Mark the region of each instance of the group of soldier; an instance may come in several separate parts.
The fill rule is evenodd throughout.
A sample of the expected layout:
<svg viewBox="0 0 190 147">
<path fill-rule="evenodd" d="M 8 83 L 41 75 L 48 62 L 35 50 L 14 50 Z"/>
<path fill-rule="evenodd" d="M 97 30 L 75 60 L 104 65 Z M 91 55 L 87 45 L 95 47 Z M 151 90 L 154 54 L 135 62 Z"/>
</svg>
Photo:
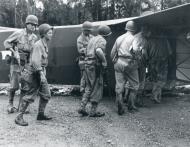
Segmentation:
<svg viewBox="0 0 190 147">
<path fill-rule="evenodd" d="M 118 114 L 120 115 L 124 114 L 124 102 L 126 102 L 128 107 L 129 112 L 133 112 L 138 111 L 138 106 L 145 106 L 143 99 L 144 95 L 144 91 L 146 78 L 147 69 L 149 74 L 149 79 L 152 83 L 153 86 L 152 91 L 152 99 L 156 104 L 161 102 L 162 89 L 165 84 L 167 80 L 168 66 L 168 60 L 172 53 L 169 43 L 165 36 L 161 33 L 155 32 L 147 25 L 142 25 L 140 31 L 138 31 L 137 26 L 134 21 L 127 21 L 125 29 L 127 32 L 117 38 L 112 48 L 110 56 L 114 66 L 115 74 L 115 79 L 116 83 L 115 88 L 116 98 L 116 102 L 118 110 Z M 97 111 L 97 107 L 99 102 L 102 98 L 103 92 L 103 75 L 107 68 L 106 54 L 106 40 L 111 34 L 111 29 L 107 26 L 101 25 L 103 26 L 98 27 L 98 35 L 94 36 L 91 33 L 93 27 L 91 22 L 85 21 L 82 26 L 83 33 L 77 38 L 77 46 L 79 54 L 79 61 L 78 63 L 81 71 L 81 75 L 80 90 L 83 94 L 82 99 L 78 113 L 83 116 L 98 117 L 104 116 L 105 114 Z M 91 104 L 91 109 L 89 113 L 86 110 L 86 106 L 89 101 Z"/>
<path fill-rule="evenodd" d="M 149 79 L 152 83 L 152 94 L 151 98 L 156 104 L 161 102 L 162 89 L 167 81 L 168 67 L 168 60 L 172 53 L 171 48 L 169 42 L 167 38 L 163 32 L 144 24 L 140 25 L 140 32 L 134 21 L 127 21 L 125 29 L 127 32 L 117 38 L 111 52 L 110 56 L 114 66 L 115 74 L 115 79 L 116 83 L 115 88 L 116 98 L 116 102 L 118 110 L 118 114 L 120 115 L 124 114 L 124 102 L 127 104 L 129 112 L 133 112 L 138 111 L 137 106 L 145 106 L 143 98 L 144 96 L 147 71 Z M 111 34 L 111 29 L 107 26 L 100 26 L 98 29 L 98 35 L 94 37 L 91 33 L 93 28 L 92 23 L 85 21 L 82 27 L 83 31 L 81 35 L 77 38 L 77 46 L 79 54 L 79 61 L 78 63 L 81 71 L 81 75 L 80 90 L 83 94 L 82 99 L 78 113 L 83 116 L 100 117 L 106 114 L 97 111 L 97 107 L 99 102 L 102 98 L 103 90 L 103 75 L 106 71 L 107 67 L 106 54 L 106 40 Z M 149 0 L 142 0 L 141 5 L 141 15 L 146 15 L 152 13 L 151 6 Z M 91 104 L 91 109 L 89 113 L 86 110 L 86 106 L 89 101 Z"/>
<path fill-rule="evenodd" d="M 39 33 L 40 39 L 36 36 L 34 32 L 35 32 L 38 25 L 38 18 L 34 15 L 27 15 L 25 23 L 25 28 L 15 32 L 8 37 L 4 42 L 4 45 L 7 50 L 11 51 L 11 56 L 7 56 L 7 61 L 10 65 L 10 73 L 9 77 L 10 79 L 9 102 L 7 110 L 9 114 L 15 112 L 15 107 L 13 107 L 14 97 L 16 91 L 20 88 L 20 94 L 19 113 L 15 119 L 15 123 L 21 126 L 26 126 L 29 124 L 23 118 L 23 116 L 26 112 L 26 110 L 31 102 L 33 102 L 38 94 L 40 96 L 39 107 L 38 111 L 37 120 L 49 120 L 53 118 L 45 116 L 44 111 L 49 100 L 51 96 L 50 91 L 46 77 L 46 69 L 45 69 L 48 64 L 48 42 L 50 41 L 53 34 L 53 27 L 48 24 L 44 23 L 39 26 Z"/>
<path fill-rule="evenodd" d="M 134 21 L 127 21 L 125 29 L 127 32 L 117 38 L 112 48 L 110 56 L 114 66 L 116 86 L 115 85 L 116 101 L 119 116 L 120 115 L 124 114 L 124 102 L 126 102 L 130 112 L 138 111 L 138 106 L 143 106 L 143 96 L 145 84 L 146 72 L 148 68 L 149 77 L 153 84 L 152 97 L 155 103 L 160 103 L 161 99 L 162 89 L 167 79 L 168 63 L 168 59 L 171 54 L 171 49 L 168 41 L 162 34 L 156 33 L 146 25 L 142 25 L 139 32 Z M 15 119 L 15 123 L 21 126 L 26 126 L 29 124 L 23 118 L 30 103 L 33 103 L 38 94 L 40 97 L 37 120 L 48 120 L 53 119 L 44 114 L 46 106 L 51 96 L 50 89 L 46 77 L 46 68 L 48 64 L 48 44 L 52 37 L 53 33 L 53 27 L 48 24 L 42 24 L 38 27 L 40 39 L 34 33 L 38 25 L 38 18 L 33 15 L 27 15 L 25 28 L 15 32 L 6 39 L 4 43 L 5 48 L 11 51 L 12 56 L 7 59 L 7 61 L 10 65 L 10 81 L 8 113 L 13 113 L 15 110 L 13 104 L 15 92 L 18 90 L 20 85 L 20 91 L 19 113 Z M 97 117 L 101 117 L 105 115 L 105 113 L 97 111 L 98 105 L 103 96 L 104 80 L 103 76 L 107 69 L 106 47 L 107 39 L 112 33 L 111 28 L 106 25 L 101 25 L 96 28 L 97 35 L 92 35 L 93 23 L 86 21 L 82 24 L 82 32 L 77 41 L 77 47 L 79 55 L 78 62 L 81 72 L 80 91 L 82 94 L 82 98 L 78 112 L 81 116 Z M 87 112 L 86 107 L 89 101 L 91 105 L 90 112 Z"/>
</svg>

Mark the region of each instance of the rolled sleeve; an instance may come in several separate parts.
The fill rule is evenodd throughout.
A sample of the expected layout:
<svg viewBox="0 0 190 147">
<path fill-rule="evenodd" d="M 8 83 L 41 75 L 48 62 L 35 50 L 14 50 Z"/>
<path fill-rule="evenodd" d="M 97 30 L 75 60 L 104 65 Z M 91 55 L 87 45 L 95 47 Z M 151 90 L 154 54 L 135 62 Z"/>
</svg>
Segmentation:
<svg viewBox="0 0 190 147">
<path fill-rule="evenodd" d="M 8 49 L 13 47 L 13 43 L 12 45 L 13 42 L 17 42 L 18 38 L 19 37 L 21 32 L 19 31 L 14 32 L 12 35 L 11 35 L 4 41 L 4 45 L 5 49 Z"/>
</svg>

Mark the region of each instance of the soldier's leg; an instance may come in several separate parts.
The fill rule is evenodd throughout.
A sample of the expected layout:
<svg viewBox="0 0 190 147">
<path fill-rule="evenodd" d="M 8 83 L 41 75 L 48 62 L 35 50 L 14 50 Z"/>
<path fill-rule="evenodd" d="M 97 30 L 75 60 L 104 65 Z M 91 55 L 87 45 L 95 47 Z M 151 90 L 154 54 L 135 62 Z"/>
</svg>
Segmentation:
<svg viewBox="0 0 190 147">
<path fill-rule="evenodd" d="M 84 93 L 86 84 L 85 81 L 84 74 L 84 70 L 85 69 L 81 70 L 81 74 L 80 87 L 80 92 L 83 93 Z"/>
<path fill-rule="evenodd" d="M 116 102 L 118 109 L 118 114 L 120 115 L 124 114 L 124 110 L 123 97 L 124 88 L 126 81 L 126 80 L 123 73 L 122 73 L 115 71 L 116 86 L 116 90 L 115 88 L 116 94 Z"/>
<path fill-rule="evenodd" d="M 123 102 L 126 104 L 128 104 L 129 96 L 130 91 L 129 88 L 129 83 L 127 82 L 126 81 L 124 94 Z"/>
<path fill-rule="evenodd" d="M 20 110 L 20 106 L 23 100 L 23 98 L 25 95 L 25 93 L 22 89 L 21 87 L 20 94 L 20 95 L 18 107 L 19 108 L 17 108 L 19 112 Z M 30 112 L 30 107 L 27 107 L 27 111 L 26 109 L 25 114 L 29 114 Z"/>
<path fill-rule="evenodd" d="M 96 77 L 95 82 L 92 89 L 91 97 L 90 102 L 91 100 L 91 108 L 89 116 L 92 117 L 101 117 L 105 115 L 105 113 L 101 112 L 97 112 L 97 108 L 100 100 L 102 99 L 103 95 L 103 77 L 101 73 L 99 76 L 100 77 Z"/>
<path fill-rule="evenodd" d="M 154 102 L 159 104 L 160 102 L 159 98 L 158 98 L 161 91 L 160 87 L 157 82 L 152 82 L 153 86 L 152 93 L 152 99 Z"/>
<path fill-rule="evenodd" d="M 145 106 L 144 101 L 144 90 L 145 86 L 146 72 L 146 68 L 143 66 L 142 66 L 138 69 L 139 77 L 139 88 L 137 94 L 137 101 L 136 102 L 137 106 L 142 107 L 144 107 Z"/>
<path fill-rule="evenodd" d="M 16 109 L 16 108 L 13 107 L 13 104 L 15 93 L 19 88 L 19 79 L 20 73 L 18 72 L 14 72 L 10 73 L 10 82 L 9 97 L 9 103 L 7 108 L 7 112 L 10 113 L 14 113 Z"/>
<path fill-rule="evenodd" d="M 154 82 L 153 90 L 152 91 L 153 95 L 153 99 L 155 103 L 160 103 L 161 101 L 162 89 L 164 86 L 167 80 L 168 66 L 167 61 L 163 60 L 164 61 L 160 60 L 162 61 L 158 61 L 157 67 L 157 71 L 156 74 L 157 72 L 156 78 L 157 76 L 157 80 L 158 81 Z"/>
<path fill-rule="evenodd" d="M 135 106 L 137 94 L 137 92 L 139 88 L 139 81 L 138 70 L 134 70 L 129 73 L 126 73 L 128 78 L 129 84 L 130 88 L 129 86 L 130 91 L 129 98 L 129 103 L 128 110 L 138 110 L 136 106 Z"/>
<path fill-rule="evenodd" d="M 88 114 L 86 111 L 86 106 L 89 100 L 91 93 L 92 89 L 89 78 L 90 78 L 87 74 L 87 70 L 85 70 L 84 75 L 83 75 L 85 80 L 86 88 L 85 86 L 85 91 L 82 97 L 82 98 L 79 109 L 78 108 L 78 113 L 82 115 L 83 116 L 87 116 Z"/>
<path fill-rule="evenodd" d="M 38 83 L 35 77 L 33 77 L 33 74 L 28 72 L 29 71 L 23 72 L 21 78 L 22 86 L 22 90 L 24 90 L 24 92 L 22 96 L 21 104 L 20 106 L 19 113 L 15 119 L 15 123 L 22 126 L 27 126 L 28 124 L 23 118 L 24 113 L 25 115 L 26 110 L 30 103 L 34 102 L 34 101 L 37 96 L 38 91 L 39 87 L 40 86 L 36 83 Z"/>
<path fill-rule="evenodd" d="M 29 102 L 24 100 L 23 100 L 21 104 L 19 113 L 16 118 L 15 121 L 15 123 L 21 126 L 28 126 L 28 122 L 26 122 L 23 118 L 23 116 L 29 104 Z"/>
<path fill-rule="evenodd" d="M 37 120 L 51 120 L 52 118 L 53 117 L 49 117 L 44 114 L 46 106 L 47 106 L 47 104 L 49 101 L 51 97 L 51 94 L 49 86 L 47 82 L 47 81 L 40 84 L 40 88 L 38 92 L 40 96 L 39 105 L 38 113 L 37 118 Z"/>
</svg>

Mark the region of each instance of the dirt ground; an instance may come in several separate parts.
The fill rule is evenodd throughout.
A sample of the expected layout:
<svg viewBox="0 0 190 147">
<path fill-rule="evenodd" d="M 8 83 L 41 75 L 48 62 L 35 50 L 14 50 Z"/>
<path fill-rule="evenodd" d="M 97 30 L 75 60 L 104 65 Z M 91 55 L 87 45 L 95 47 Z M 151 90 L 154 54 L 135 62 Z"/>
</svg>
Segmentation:
<svg viewBox="0 0 190 147">
<path fill-rule="evenodd" d="M 29 122 L 29 126 L 23 127 L 16 125 L 14 121 L 16 114 L 7 114 L 6 109 L 8 96 L 0 96 L 0 146 L 7 147 L 81 147 L 190 147 L 190 100 L 189 96 L 177 97 L 164 97 L 162 104 L 153 104 L 151 101 L 147 100 L 148 107 L 139 109 L 140 111 L 134 114 L 127 112 L 122 116 L 118 116 L 116 112 L 116 107 L 113 100 L 104 99 L 100 105 L 99 110 L 103 111 L 106 113 L 105 117 L 99 118 L 80 117 L 76 111 L 79 105 L 80 100 L 79 97 L 53 97 L 48 106 L 46 112 L 55 118 L 50 121 L 37 121 L 36 117 L 38 105 L 38 99 L 31 105 L 30 110 L 31 113 L 25 115 L 25 119 Z M 16 97 L 15 105 L 18 105 L 18 97 Z"/>
</svg>

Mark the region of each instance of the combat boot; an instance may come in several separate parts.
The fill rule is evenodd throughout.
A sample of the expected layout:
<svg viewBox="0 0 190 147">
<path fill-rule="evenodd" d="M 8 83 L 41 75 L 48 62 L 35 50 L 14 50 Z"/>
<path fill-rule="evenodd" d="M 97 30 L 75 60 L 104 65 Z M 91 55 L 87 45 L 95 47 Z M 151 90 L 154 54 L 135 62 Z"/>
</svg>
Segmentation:
<svg viewBox="0 0 190 147">
<path fill-rule="evenodd" d="M 51 120 L 52 118 L 53 117 L 49 117 L 45 115 L 43 114 L 45 113 L 38 113 L 37 118 L 37 120 Z"/>
<path fill-rule="evenodd" d="M 16 112 L 16 108 L 12 106 L 14 105 L 13 104 L 15 92 L 14 90 L 10 90 L 9 95 L 9 103 L 7 107 L 7 110 L 8 114 Z"/>
<path fill-rule="evenodd" d="M 44 114 L 45 108 L 48 102 L 49 101 L 42 98 L 40 98 L 39 105 L 38 113 L 37 118 L 37 120 L 51 120 L 52 118 L 53 117 L 49 117 Z"/>
<path fill-rule="evenodd" d="M 89 116 L 90 117 L 100 117 L 105 116 L 105 113 L 99 112 L 97 112 L 97 108 L 98 104 L 97 102 L 92 102 L 91 105 L 91 110 Z"/>
<path fill-rule="evenodd" d="M 24 101 L 22 101 L 22 102 L 19 114 L 18 115 L 15 120 L 15 122 L 17 125 L 24 126 L 28 126 L 28 124 L 23 118 L 23 116 L 29 104 L 28 102 Z"/>
<path fill-rule="evenodd" d="M 78 109 L 78 113 L 82 115 L 83 116 L 88 116 L 90 114 L 87 113 L 85 108 L 87 104 L 87 99 L 85 98 L 83 98 L 81 104 L 80 103 L 80 108 Z"/>
</svg>

